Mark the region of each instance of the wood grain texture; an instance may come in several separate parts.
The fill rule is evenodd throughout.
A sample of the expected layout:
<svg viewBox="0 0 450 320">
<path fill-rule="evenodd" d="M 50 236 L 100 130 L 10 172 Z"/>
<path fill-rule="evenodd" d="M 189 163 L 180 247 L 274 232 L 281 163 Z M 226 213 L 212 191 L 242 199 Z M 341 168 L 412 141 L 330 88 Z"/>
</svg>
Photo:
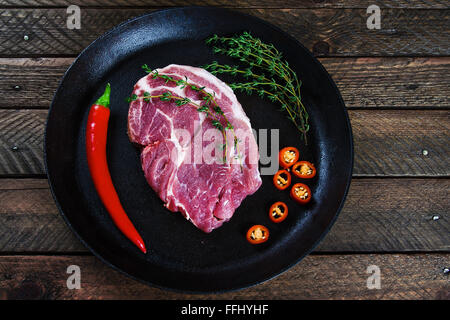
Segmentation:
<svg viewBox="0 0 450 320">
<path fill-rule="evenodd" d="M 450 157 L 449 110 L 435 110 L 431 111 L 415 110 L 350 110 L 349 113 L 353 131 L 355 156 L 354 169 L 354 177 L 365 177 L 378 176 L 382 177 L 407 176 L 450 176 L 450 168 L 447 161 Z M 43 159 L 43 139 L 47 110 L 16 110 L 0 109 L 0 175 L 45 175 Z M 426 156 L 422 154 L 423 150 L 429 152 Z"/>
<path fill-rule="evenodd" d="M 24 108 L 29 107 L 49 107 L 54 94 L 63 75 L 74 59 L 70 58 L 30 58 L 20 59 L 22 58 L 8 59 L 0 58 L 0 94 L 2 97 L 0 104 L 0 108 L 11 108 L 14 104 L 23 106 Z"/>
<path fill-rule="evenodd" d="M 45 174 L 43 154 L 45 123 L 47 115 L 47 111 L 19 110 L 0 110 L 0 175 L 5 174 L 19 175 L 28 174 Z"/>
<path fill-rule="evenodd" d="M 405 252 L 409 251 L 434 252 L 441 251 L 450 253 L 450 223 L 448 215 L 450 204 L 448 193 L 450 183 L 449 179 L 357 179 L 352 182 L 345 205 L 337 221 L 330 232 L 314 252 Z M 76 253 L 87 251 L 71 232 L 59 214 L 45 179 L 1 179 L 0 184 L 0 252 L 21 253 L 41 252 Z"/>
<path fill-rule="evenodd" d="M 348 108 L 402 108 L 406 107 L 431 108 L 448 108 L 450 104 L 450 57 L 419 58 L 401 57 L 384 57 L 382 58 L 319 58 L 321 62 L 334 79 Z M 73 58 L 0 58 L 0 93 L 2 97 L 0 104 L 0 108 L 48 108 L 62 76 L 73 61 Z"/>
<path fill-rule="evenodd" d="M 183 299 L 252 299 L 256 300 L 287 299 L 435 299 L 450 299 L 450 283 L 447 275 L 442 270 L 449 265 L 449 254 L 431 254 L 401 255 L 387 254 L 383 255 L 310 255 L 288 271 L 273 279 L 256 286 L 238 291 L 211 295 L 177 293 L 150 287 L 130 279 L 108 267 L 92 256 L 0 256 L 0 297 L 7 299 Z M 65 272 L 70 265 L 78 265 L 81 271 L 81 290 L 69 290 L 65 284 L 69 275 Z M 371 275 L 366 271 L 369 265 L 379 266 L 381 275 L 381 289 L 367 289 L 367 278 Z"/>
<path fill-rule="evenodd" d="M 405 111 L 399 110 L 377 111 L 355 111 L 349 113 L 353 131 L 355 156 L 354 161 L 354 173 L 358 176 L 410 176 L 414 175 L 431 176 L 449 176 L 450 170 L 448 163 L 450 156 L 450 147 L 448 143 L 450 139 L 450 111 L 433 111 L 411 110 Z M 422 153 L 426 150 L 426 156 Z"/>
<path fill-rule="evenodd" d="M 318 56 L 337 56 L 430 55 L 450 55 L 450 46 L 447 35 L 450 10 L 437 10 L 393 9 L 383 9 L 382 28 L 378 30 L 367 30 L 366 21 L 368 16 L 365 9 L 239 9 L 240 11 L 254 15 L 274 24 L 292 35 Z M 0 12 L 0 56 L 76 55 L 100 35 L 116 25 L 128 19 L 152 11 L 139 9 L 81 9 L 81 30 L 69 30 L 66 26 L 67 13 L 65 8 L 54 8 L 52 9 L 5 9 Z M 28 35 L 28 40 L 24 41 L 24 35 Z"/>
<path fill-rule="evenodd" d="M 285 0 L 281 1 L 277 0 L 234 0 L 232 1 L 226 0 L 131 0 L 0 0 L 0 6 L 12 7 L 31 6 L 35 7 L 46 6 L 61 6 L 78 5 L 84 7 L 94 6 L 99 7 L 136 7 L 140 6 L 147 7 L 158 7 L 175 6 L 198 5 L 205 6 L 205 5 L 229 7 L 258 8 L 366 8 L 374 3 L 382 8 L 426 8 L 443 9 L 448 8 L 448 3 L 444 0 L 401 0 L 397 1 L 387 0 L 379 0 L 375 1 L 371 0 L 362 1 L 352 0 Z"/>
<path fill-rule="evenodd" d="M 87 252 L 85 248 L 67 226 L 59 214 L 53 199 L 46 179 L 0 179 L 0 251 L 7 252 L 59 252 L 63 251 L 70 252 Z"/>
<path fill-rule="evenodd" d="M 368 58 L 323 58 L 319 59 L 335 81 L 348 108 L 392 108 L 415 107 L 424 109 L 431 108 L 450 107 L 450 101 L 449 95 L 450 89 L 450 58 L 446 57 L 438 58 L 418 58 L 370 57 Z"/>
<path fill-rule="evenodd" d="M 386 252 L 409 251 L 443 251 L 450 252 L 450 221 L 448 215 L 450 211 L 450 199 L 448 195 L 450 188 L 450 181 L 446 179 L 354 179 L 351 184 L 349 192 L 343 209 L 337 221 L 330 232 L 316 250 L 316 252 Z"/>
</svg>

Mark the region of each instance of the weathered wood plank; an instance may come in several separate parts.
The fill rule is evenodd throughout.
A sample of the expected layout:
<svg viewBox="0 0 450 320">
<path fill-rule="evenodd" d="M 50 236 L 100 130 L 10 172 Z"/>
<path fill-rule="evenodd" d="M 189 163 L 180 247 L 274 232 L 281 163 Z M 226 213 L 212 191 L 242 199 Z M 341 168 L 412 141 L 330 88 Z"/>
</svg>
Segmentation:
<svg viewBox="0 0 450 320">
<path fill-rule="evenodd" d="M 336 223 L 324 240 L 315 251 L 320 252 L 350 252 L 354 251 L 365 252 L 427 251 L 450 251 L 450 223 L 448 215 L 450 208 L 450 201 L 448 194 L 450 187 L 450 180 L 446 179 L 354 179 L 352 183 L 343 209 Z"/>
<path fill-rule="evenodd" d="M 207 5 L 216 6 L 244 8 L 341 8 L 366 8 L 374 3 L 381 8 L 423 8 L 444 9 L 449 7 L 445 0 L 432 0 L 428 1 L 420 0 L 402 0 L 398 1 L 380 0 L 375 1 L 371 0 L 362 1 L 352 0 L 286 0 L 282 1 L 276 0 L 235 0 L 231 1 L 225 0 L 126 0 L 0 0 L 0 6 L 11 7 L 31 6 L 35 7 L 46 6 L 61 6 L 78 5 L 84 7 L 94 6 L 109 7 L 158 7 L 175 6 L 198 5 L 203 6 Z"/>
<path fill-rule="evenodd" d="M 0 179 L 0 251 L 9 252 L 87 252 L 85 248 L 67 226 L 60 215 L 54 202 L 46 179 Z"/>
<path fill-rule="evenodd" d="M 426 252 L 450 251 L 450 225 L 448 217 L 450 202 L 448 195 L 450 180 L 446 179 L 357 179 L 352 182 L 345 205 L 337 221 L 329 233 L 317 248 L 316 252 L 390 252 L 417 251 Z M 83 252 L 87 251 L 70 231 L 59 214 L 45 179 L 1 179 L 0 184 L 0 252 L 72 252 Z"/>
<path fill-rule="evenodd" d="M 449 254 L 429 254 L 401 255 L 387 254 L 385 255 L 310 255 L 288 271 L 273 279 L 256 286 L 238 291 L 213 295 L 177 293 L 150 287 L 131 279 L 111 269 L 97 259 L 91 256 L 0 256 L 0 298 L 9 299 L 196 299 L 312 299 L 450 299 L 450 283 L 443 269 L 449 265 Z M 78 265 L 81 271 L 81 290 L 68 290 L 66 283 L 68 275 L 66 271 L 69 265 Z M 371 273 L 367 273 L 367 268 L 372 265 L 379 266 L 381 276 L 380 289 L 368 289 L 367 281 Z"/>
<path fill-rule="evenodd" d="M 381 58 L 320 58 L 320 60 L 336 82 L 348 108 L 378 107 L 389 108 L 417 107 L 422 108 L 446 108 L 450 106 L 450 61 L 450 57 L 415 58 L 405 57 L 400 58 L 388 57 Z M 0 92 L 2 96 L 0 103 L 0 108 L 37 108 L 48 108 L 62 76 L 72 62 L 73 58 L 0 58 Z"/>
<path fill-rule="evenodd" d="M 47 110 L 0 110 L 0 175 L 5 174 L 17 175 L 30 174 L 45 174 L 43 149 L 45 125 L 47 114 Z"/>
<path fill-rule="evenodd" d="M 348 108 L 356 108 L 367 107 L 374 108 L 378 107 L 389 108 L 415 107 L 422 108 L 429 108 L 450 107 L 450 101 L 448 93 L 450 91 L 450 58 L 409 58 L 375 58 L 323 58 L 319 59 L 335 81 Z"/>
<path fill-rule="evenodd" d="M 450 111 L 391 110 L 393 111 L 354 111 L 349 112 L 353 130 L 355 155 L 354 172 L 356 176 L 410 176 L 414 175 L 433 176 L 449 176 L 450 170 L 448 163 L 450 156 L 450 147 L 448 143 L 450 139 Z"/>
<path fill-rule="evenodd" d="M 447 35 L 443 30 L 448 30 L 449 10 L 383 9 L 381 30 L 368 30 L 366 22 L 368 16 L 365 9 L 239 9 L 239 10 L 259 17 L 278 26 L 295 37 L 318 56 L 334 55 L 339 56 L 408 55 L 450 55 L 450 48 Z M 0 12 L 0 56 L 46 55 L 76 55 L 100 35 L 114 26 L 130 18 L 143 14 L 142 9 L 81 9 L 81 30 L 68 30 L 66 24 L 67 14 L 65 8 L 51 9 L 5 9 Z M 26 34 L 29 40 L 23 39 Z"/>
<path fill-rule="evenodd" d="M 54 94 L 63 75 L 74 59 L 70 58 L 26 58 L 8 59 L 0 58 L 0 93 L 2 97 L 0 104 L 0 108 L 11 108 L 14 104 L 22 106 L 23 108 L 32 107 L 49 107 Z"/>
<path fill-rule="evenodd" d="M 450 176 L 450 168 L 447 162 L 450 156 L 449 131 L 449 110 L 434 110 L 430 111 L 416 110 L 349 110 L 353 130 L 355 154 L 354 175 L 367 177 L 374 176 Z M 47 114 L 47 110 L 16 110 L 0 109 L 0 175 L 28 175 L 45 174 L 43 159 L 43 139 L 45 123 Z M 423 150 L 427 151 L 426 155 L 422 154 Z"/>
<path fill-rule="evenodd" d="M 0 191 L 7 190 L 5 191 L 18 190 L 24 190 L 45 189 L 49 189 L 48 183 L 46 179 L 3 179 L 1 180 L 0 181 Z"/>
</svg>

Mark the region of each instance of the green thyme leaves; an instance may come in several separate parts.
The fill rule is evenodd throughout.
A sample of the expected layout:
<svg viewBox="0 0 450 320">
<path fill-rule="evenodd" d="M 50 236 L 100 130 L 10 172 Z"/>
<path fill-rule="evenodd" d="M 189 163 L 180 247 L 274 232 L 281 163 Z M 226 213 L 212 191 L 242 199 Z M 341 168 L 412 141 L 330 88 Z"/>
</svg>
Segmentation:
<svg viewBox="0 0 450 320">
<path fill-rule="evenodd" d="M 281 105 L 281 110 L 287 112 L 290 119 L 301 133 L 306 144 L 307 138 L 306 134 L 309 129 L 308 119 L 309 119 L 306 109 L 302 102 L 300 89 L 301 83 L 296 74 L 291 68 L 280 52 L 271 44 L 265 43 L 247 32 L 243 32 L 242 34 L 231 37 L 222 37 L 214 35 L 206 40 L 206 43 L 213 46 L 212 50 L 216 54 L 223 54 L 239 61 L 239 66 L 222 64 L 215 61 L 203 67 L 214 75 L 223 74 L 228 74 L 234 76 L 241 76 L 247 82 L 237 82 L 229 84 L 232 89 L 250 95 L 254 93 L 262 98 L 266 98 L 273 102 Z"/>
</svg>

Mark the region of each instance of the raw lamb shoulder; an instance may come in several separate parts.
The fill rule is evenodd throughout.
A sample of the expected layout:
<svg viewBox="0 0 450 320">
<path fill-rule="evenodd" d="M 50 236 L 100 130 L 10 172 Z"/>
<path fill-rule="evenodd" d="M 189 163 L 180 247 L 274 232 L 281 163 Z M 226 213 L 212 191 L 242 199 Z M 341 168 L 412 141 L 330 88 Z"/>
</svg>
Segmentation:
<svg viewBox="0 0 450 320">
<path fill-rule="evenodd" d="M 232 90 L 227 84 L 205 70 L 200 68 L 173 64 L 157 70 L 158 75 L 167 75 L 177 80 L 183 79 L 213 95 L 215 100 L 234 129 L 225 131 L 227 140 L 223 140 L 223 133 L 213 125 L 211 116 L 204 112 L 199 112 L 193 104 L 176 105 L 176 100 L 164 101 L 158 98 L 138 99 L 130 103 L 128 118 L 128 133 L 130 141 L 141 147 L 141 162 L 145 177 L 152 189 L 157 193 L 168 209 L 174 212 L 179 211 L 198 228 L 208 233 L 230 219 L 245 198 L 258 190 L 262 183 L 258 168 L 259 155 L 257 146 L 249 120 Z M 188 86 L 183 86 L 150 74 L 138 80 L 132 93 L 140 97 L 144 95 L 158 96 L 167 92 L 176 97 L 186 97 L 198 105 L 203 105 L 205 94 Z M 226 126 L 222 117 L 219 121 Z"/>
</svg>

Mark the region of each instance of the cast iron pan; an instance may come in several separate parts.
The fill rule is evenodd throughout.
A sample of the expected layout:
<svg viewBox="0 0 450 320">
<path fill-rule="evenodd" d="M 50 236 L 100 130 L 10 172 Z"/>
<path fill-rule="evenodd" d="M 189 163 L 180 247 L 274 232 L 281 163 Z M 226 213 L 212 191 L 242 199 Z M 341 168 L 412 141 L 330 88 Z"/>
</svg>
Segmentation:
<svg viewBox="0 0 450 320">
<path fill-rule="evenodd" d="M 45 136 L 46 167 L 53 196 L 65 220 L 79 238 L 96 256 L 115 269 L 153 286 L 187 292 L 219 292 L 247 287 L 276 276 L 295 264 L 315 247 L 328 231 L 341 209 L 350 183 L 353 163 L 352 133 L 346 109 L 337 88 L 321 64 L 297 41 L 279 29 L 255 17 L 219 8 L 188 7 L 158 11 L 127 21 L 103 35 L 82 52 L 65 74 L 56 93 L 49 112 Z M 308 146 L 304 146 L 299 133 L 278 106 L 255 96 L 237 95 L 254 129 L 280 129 L 280 147 L 297 146 L 301 151 L 300 158 L 314 162 L 318 170 L 317 176 L 308 183 L 313 191 L 313 201 L 302 207 L 290 200 L 288 191 L 278 192 L 271 182 L 272 176 L 262 176 L 263 185 L 254 195 L 247 197 L 228 223 L 208 235 L 197 229 L 180 214 L 168 212 L 154 191 L 147 184 L 140 165 L 139 152 L 129 141 L 127 135 L 127 119 L 128 105 L 125 101 L 138 79 L 145 75 L 140 66 L 147 64 L 152 68 L 163 67 L 171 63 L 201 66 L 215 60 L 226 63 L 234 63 L 230 59 L 214 55 L 204 40 L 214 34 L 231 35 L 247 31 L 278 48 L 302 81 L 303 100 L 309 113 L 311 127 Z M 89 107 L 102 93 L 107 82 L 112 84 L 111 116 L 109 125 L 107 155 L 112 178 L 124 208 L 142 236 L 149 250 L 145 256 L 121 234 L 112 222 L 96 193 L 88 170 L 85 152 L 85 129 Z M 245 240 L 245 232 L 254 224 L 265 224 L 270 230 L 270 240 L 264 244 L 252 245 Z M 274 201 L 285 201 L 289 207 L 289 216 L 280 224 L 271 223 L 267 210 Z"/>
</svg>

